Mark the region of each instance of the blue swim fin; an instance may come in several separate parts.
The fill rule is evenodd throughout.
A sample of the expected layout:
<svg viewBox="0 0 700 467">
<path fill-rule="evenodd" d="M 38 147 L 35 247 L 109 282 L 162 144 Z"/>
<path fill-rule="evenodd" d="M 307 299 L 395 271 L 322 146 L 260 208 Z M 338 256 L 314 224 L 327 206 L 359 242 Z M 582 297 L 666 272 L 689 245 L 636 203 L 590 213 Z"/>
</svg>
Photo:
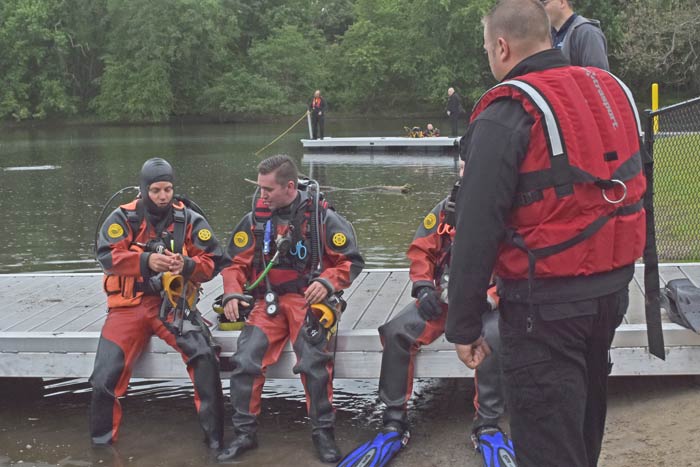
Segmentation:
<svg viewBox="0 0 700 467">
<path fill-rule="evenodd" d="M 478 451 L 481 453 L 485 467 L 517 467 L 515 459 L 515 452 L 511 441 L 500 429 L 488 427 L 480 430 L 476 438 L 478 445 Z"/>
<path fill-rule="evenodd" d="M 378 433 L 373 440 L 368 441 L 346 455 L 337 465 L 337 467 L 382 467 L 387 465 L 399 451 L 403 447 L 408 443 L 410 436 L 408 431 L 402 433 L 393 431 Z"/>
</svg>

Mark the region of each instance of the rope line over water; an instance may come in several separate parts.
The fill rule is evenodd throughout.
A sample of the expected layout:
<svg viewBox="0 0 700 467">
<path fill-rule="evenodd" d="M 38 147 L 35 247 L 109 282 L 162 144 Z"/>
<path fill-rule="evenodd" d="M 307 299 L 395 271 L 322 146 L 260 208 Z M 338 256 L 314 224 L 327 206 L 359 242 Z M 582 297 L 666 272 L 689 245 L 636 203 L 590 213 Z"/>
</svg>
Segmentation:
<svg viewBox="0 0 700 467">
<path fill-rule="evenodd" d="M 280 139 L 284 136 L 290 131 L 306 117 L 309 111 L 305 111 L 299 119 L 286 130 L 268 144 L 262 148 L 255 152 L 255 156 L 257 156 L 262 152 Z"/>
</svg>

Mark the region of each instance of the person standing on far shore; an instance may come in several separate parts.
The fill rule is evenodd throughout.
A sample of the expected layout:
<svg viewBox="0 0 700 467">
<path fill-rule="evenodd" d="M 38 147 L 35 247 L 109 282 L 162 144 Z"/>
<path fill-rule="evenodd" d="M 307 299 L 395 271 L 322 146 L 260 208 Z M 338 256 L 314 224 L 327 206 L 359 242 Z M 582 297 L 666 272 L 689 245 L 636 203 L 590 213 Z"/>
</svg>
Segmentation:
<svg viewBox="0 0 700 467">
<path fill-rule="evenodd" d="M 451 128 L 451 136 L 456 137 L 460 136 L 459 131 L 459 119 L 464 116 L 466 112 L 462 105 L 460 96 L 452 86 L 448 90 L 448 100 L 446 109 L 446 113 L 449 117 Z"/>
</svg>

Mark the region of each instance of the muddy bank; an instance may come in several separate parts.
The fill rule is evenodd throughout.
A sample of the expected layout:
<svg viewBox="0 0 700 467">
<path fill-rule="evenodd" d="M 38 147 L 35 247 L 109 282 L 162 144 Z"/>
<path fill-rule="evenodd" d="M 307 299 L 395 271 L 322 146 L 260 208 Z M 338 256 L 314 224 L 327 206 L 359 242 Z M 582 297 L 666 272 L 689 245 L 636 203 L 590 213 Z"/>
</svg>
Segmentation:
<svg viewBox="0 0 700 467">
<path fill-rule="evenodd" d="M 84 382 L 64 384 L 45 397 L 29 402 L 3 400 L 0 404 L 0 465 L 47 466 L 213 466 L 217 463 L 204 447 L 191 400 L 191 387 L 181 382 L 138 382 L 124 402 L 124 420 L 119 444 L 112 449 L 92 449 L 87 434 L 87 411 L 90 391 Z M 612 379 L 610 387 L 608 421 L 600 466 L 611 467 L 700 466 L 696 445 L 700 430 L 700 382 L 694 377 L 637 377 Z M 412 440 L 391 465 L 413 467 L 457 465 L 472 467 L 481 467 L 480 460 L 471 447 L 468 438 L 472 409 L 473 388 L 471 379 L 420 380 L 412 404 Z M 265 394 L 259 434 L 260 448 L 242 456 L 238 465 L 265 466 L 293 465 L 300 466 L 325 466 L 316 459 L 310 440 L 310 426 L 306 417 L 301 387 L 294 381 L 271 382 Z M 376 398 L 376 381 L 338 381 L 338 410 L 337 437 L 341 449 L 346 452 L 373 435 L 380 426 L 381 407 Z M 227 441 L 234 434 L 227 418 Z"/>
</svg>

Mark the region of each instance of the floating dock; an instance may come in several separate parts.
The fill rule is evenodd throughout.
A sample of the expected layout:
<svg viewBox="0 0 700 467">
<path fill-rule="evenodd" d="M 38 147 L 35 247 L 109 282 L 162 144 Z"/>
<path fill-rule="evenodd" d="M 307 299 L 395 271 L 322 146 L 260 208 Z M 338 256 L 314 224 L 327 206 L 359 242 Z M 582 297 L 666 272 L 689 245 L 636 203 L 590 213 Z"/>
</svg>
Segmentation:
<svg viewBox="0 0 700 467">
<path fill-rule="evenodd" d="M 101 274 L 0 274 L 0 377 L 86 378 L 91 374 L 100 331 L 106 316 L 106 303 Z M 348 308 L 342 317 L 337 342 L 335 378 L 375 378 L 379 376 L 382 348 L 376 328 L 397 314 L 410 300 L 411 283 L 406 269 L 375 269 L 363 271 L 344 295 L 348 302 Z M 644 308 L 643 283 L 643 269 L 638 267 L 630 287 L 630 305 L 624 322 L 618 329 L 613 345 L 613 375 L 700 375 L 700 335 L 673 323 L 664 314 L 663 321 L 666 350 L 666 362 L 648 354 Z M 416 377 L 466 377 L 474 375 L 457 358 L 453 346 L 443 338 L 420 350 L 416 362 Z M 134 377 L 164 379 L 187 378 L 186 369 L 179 354 L 157 338 L 153 338 L 135 368 Z M 669 279 L 686 278 L 700 285 L 700 263 L 660 265 L 662 287 Z M 217 316 L 211 309 L 212 299 L 222 292 L 221 277 L 203 285 L 204 292 L 199 307 L 206 319 L 217 323 Z M 268 369 L 267 376 L 274 378 L 295 378 L 292 371 L 296 358 L 288 344 L 278 363 Z M 222 357 L 230 357 L 235 350 L 239 332 L 214 330 L 213 334 L 222 347 Z"/>
<path fill-rule="evenodd" d="M 311 153 L 305 152 L 302 157 L 302 164 L 337 165 L 370 165 L 389 166 L 393 165 L 410 166 L 453 167 L 457 170 L 459 158 L 455 150 L 453 155 L 437 154 L 428 156 L 412 154 L 403 154 L 399 157 L 393 154 L 378 153 L 318 152 Z"/>
<path fill-rule="evenodd" d="M 304 148 L 317 150 L 328 149 L 339 150 L 337 149 L 349 150 L 353 149 L 362 150 L 397 150 L 401 149 L 412 150 L 420 149 L 421 150 L 445 150 L 454 149 L 459 146 L 460 137 L 426 137 L 420 138 L 398 137 L 326 137 L 322 139 L 302 139 L 301 141 Z"/>
</svg>

